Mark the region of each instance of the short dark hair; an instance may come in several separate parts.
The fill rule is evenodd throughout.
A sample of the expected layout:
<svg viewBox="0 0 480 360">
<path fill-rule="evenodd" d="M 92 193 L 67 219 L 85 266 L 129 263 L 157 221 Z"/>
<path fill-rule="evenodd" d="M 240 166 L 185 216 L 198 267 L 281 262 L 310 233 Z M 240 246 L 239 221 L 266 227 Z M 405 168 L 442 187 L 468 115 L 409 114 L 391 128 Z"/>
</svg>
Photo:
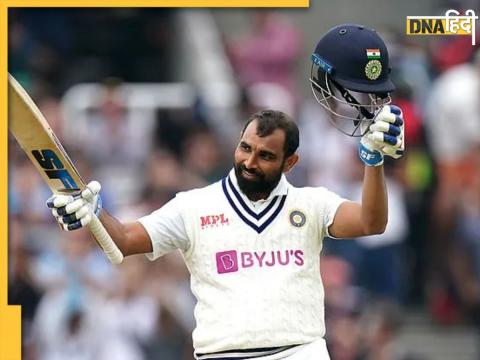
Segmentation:
<svg viewBox="0 0 480 360">
<path fill-rule="evenodd" d="M 264 137 L 270 135 L 277 129 L 282 129 L 285 133 L 285 137 L 284 150 L 286 158 L 294 154 L 299 145 L 299 130 L 295 122 L 286 114 L 280 111 L 272 110 L 262 110 L 252 115 L 245 124 L 242 131 L 242 136 L 249 124 L 255 120 L 257 121 L 257 130 L 256 134 L 260 137 Z"/>
</svg>

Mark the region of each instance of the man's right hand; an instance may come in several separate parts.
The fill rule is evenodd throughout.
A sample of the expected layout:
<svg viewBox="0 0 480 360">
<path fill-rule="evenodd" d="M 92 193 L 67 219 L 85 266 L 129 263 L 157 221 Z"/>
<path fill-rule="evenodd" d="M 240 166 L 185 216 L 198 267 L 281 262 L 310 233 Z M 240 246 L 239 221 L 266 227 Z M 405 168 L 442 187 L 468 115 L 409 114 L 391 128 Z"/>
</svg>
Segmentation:
<svg viewBox="0 0 480 360">
<path fill-rule="evenodd" d="M 66 195 L 58 194 L 54 195 L 47 200 L 47 206 L 51 209 L 52 213 L 62 229 L 69 231 L 78 229 L 87 226 L 92 219 L 92 216 L 99 216 L 102 208 L 102 202 L 99 194 L 101 187 L 100 183 L 96 181 L 91 181 L 81 193 L 74 195 Z"/>
</svg>

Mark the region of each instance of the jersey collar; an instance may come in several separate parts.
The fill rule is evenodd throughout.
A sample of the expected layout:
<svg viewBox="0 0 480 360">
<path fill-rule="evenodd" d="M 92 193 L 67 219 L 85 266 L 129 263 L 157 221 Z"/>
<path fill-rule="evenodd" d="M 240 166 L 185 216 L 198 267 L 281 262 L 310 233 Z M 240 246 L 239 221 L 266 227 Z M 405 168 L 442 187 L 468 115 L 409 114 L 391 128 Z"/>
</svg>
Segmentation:
<svg viewBox="0 0 480 360">
<path fill-rule="evenodd" d="M 228 202 L 239 217 L 244 223 L 260 234 L 272 223 L 281 211 L 286 201 L 289 184 L 283 174 L 279 183 L 276 187 L 266 199 L 255 202 L 250 201 L 245 194 L 243 194 L 239 188 L 234 169 L 221 182 L 222 189 Z"/>
<path fill-rule="evenodd" d="M 250 200 L 241 190 L 239 187 L 236 175 L 234 169 L 232 168 L 229 173 L 228 177 L 230 178 L 231 182 L 240 195 L 247 201 L 252 203 L 261 203 L 268 202 L 277 196 L 282 195 L 287 195 L 288 191 L 289 184 L 284 173 L 283 173 L 279 182 L 275 188 L 274 188 L 266 199 L 262 199 L 255 202 Z"/>
</svg>

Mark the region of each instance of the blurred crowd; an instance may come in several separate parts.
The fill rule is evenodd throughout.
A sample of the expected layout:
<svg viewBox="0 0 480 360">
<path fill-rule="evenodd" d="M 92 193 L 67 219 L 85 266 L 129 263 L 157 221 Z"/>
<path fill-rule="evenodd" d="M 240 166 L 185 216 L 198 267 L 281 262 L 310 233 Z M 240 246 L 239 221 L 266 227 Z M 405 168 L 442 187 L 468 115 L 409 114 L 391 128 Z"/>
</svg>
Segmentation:
<svg viewBox="0 0 480 360">
<path fill-rule="evenodd" d="M 480 325 L 480 51 L 471 45 L 469 37 L 439 37 L 424 43 L 385 27 L 379 29 L 390 51 L 392 72 L 397 88 L 392 101 L 403 109 L 406 122 L 406 154 L 401 160 L 385 162 L 389 194 L 389 223 L 385 234 L 349 241 L 326 239 L 322 256 L 322 275 L 326 294 L 327 340 L 333 360 L 379 360 L 417 358 L 394 343 L 405 315 L 410 309 L 425 308 L 434 323 L 451 326 L 466 324 Z M 65 145 L 83 177 L 107 184 L 102 191 L 105 207 L 122 220 L 131 220 L 159 208 L 177 192 L 219 180 L 232 166 L 232 152 L 221 147 L 222 140 L 200 108 L 156 112 L 154 129 L 147 132 L 148 139 L 139 136 L 141 118 L 132 127 L 129 107 L 118 91 L 124 82 L 174 82 L 170 54 L 175 14 L 173 10 L 81 10 L 9 10 L 9 71 L 27 87 L 60 139 L 68 139 Z M 23 305 L 23 359 L 121 359 L 192 359 L 191 332 L 194 326 L 193 309 L 196 301 L 190 291 L 188 273 L 178 252 L 151 263 L 142 256 L 129 257 L 122 266 L 112 267 L 85 231 L 66 233 L 59 230 L 44 203 L 51 193 L 13 139 L 9 139 L 9 303 Z M 250 32 L 224 40 L 225 51 L 234 69 L 242 96 L 238 111 L 246 118 L 257 109 L 268 107 L 284 110 L 297 120 L 301 132 L 300 163 L 288 179 L 297 186 L 324 186 L 354 201 L 361 197 L 362 166 L 356 155 L 356 139 L 346 137 L 330 125 L 321 107 L 311 97 L 303 97 L 294 70 L 313 44 L 302 44 L 302 32 L 285 16 L 269 11 L 254 12 Z M 103 85 L 96 104 L 78 118 L 65 120 L 61 97 L 74 84 L 93 81 Z M 308 86 L 308 69 L 304 69 L 303 86 Z M 71 125 L 81 121 L 83 132 Z"/>
</svg>

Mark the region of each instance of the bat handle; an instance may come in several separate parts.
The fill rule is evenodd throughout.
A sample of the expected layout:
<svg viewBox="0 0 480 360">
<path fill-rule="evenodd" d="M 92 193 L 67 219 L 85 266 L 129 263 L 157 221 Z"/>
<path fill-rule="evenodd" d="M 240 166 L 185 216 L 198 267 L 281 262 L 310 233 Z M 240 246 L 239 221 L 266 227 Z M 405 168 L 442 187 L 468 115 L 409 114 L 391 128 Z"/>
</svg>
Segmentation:
<svg viewBox="0 0 480 360">
<path fill-rule="evenodd" d="M 112 264 L 116 265 L 122 263 L 124 257 L 122 253 L 117 246 L 101 222 L 97 217 L 98 216 L 93 215 L 88 227 L 90 231 L 95 238 L 102 249 L 105 253 Z"/>
</svg>

